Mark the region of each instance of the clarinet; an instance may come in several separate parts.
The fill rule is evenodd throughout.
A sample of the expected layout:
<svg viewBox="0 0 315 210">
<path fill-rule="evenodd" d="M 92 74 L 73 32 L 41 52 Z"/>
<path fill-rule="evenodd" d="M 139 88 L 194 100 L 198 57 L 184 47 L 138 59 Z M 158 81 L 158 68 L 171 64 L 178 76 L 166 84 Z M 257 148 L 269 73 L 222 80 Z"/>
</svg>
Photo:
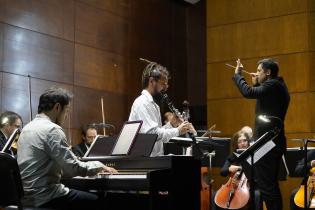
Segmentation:
<svg viewBox="0 0 315 210">
<path fill-rule="evenodd" d="M 181 114 L 177 108 L 176 109 L 172 102 L 169 98 L 167 94 L 164 92 L 161 93 L 162 97 L 162 101 L 165 102 L 168 106 L 171 112 L 175 114 L 177 118 L 178 117 L 181 121 L 184 121 L 183 115 Z M 198 143 L 197 142 L 194 134 L 193 134 L 189 132 L 188 133 L 189 136 L 192 140 L 194 145 Z"/>
</svg>

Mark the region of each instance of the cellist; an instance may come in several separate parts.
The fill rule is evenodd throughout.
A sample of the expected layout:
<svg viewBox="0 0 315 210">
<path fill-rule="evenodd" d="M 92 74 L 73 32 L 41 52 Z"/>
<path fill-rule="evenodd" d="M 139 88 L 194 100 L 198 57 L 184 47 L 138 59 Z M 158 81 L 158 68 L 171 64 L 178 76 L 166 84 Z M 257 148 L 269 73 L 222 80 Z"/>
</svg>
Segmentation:
<svg viewBox="0 0 315 210">
<path fill-rule="evenodd" d="M 238 149 L 245 149 L 249 147 L 249 145 L 250 139 L 248 134 L 242 130 L 240 130 L 234 134 L 231 140 L 232 150 L 234 152 Z M 230 160 L 233 160 L 235 155 L 233 152 L 226 160 L 224 164 L 221 169 L 221 173 L 220 171 L 221 176 L 227 177 L 228 175 L 233 174 L 240 170 L 243 170 L 241 166 L 234 163 Z M 260 199 L 260 195 L 258 191 L 255 191 L 255 209 L 258 210 L 262 209 L 262 203 Z M 213 199 L 212 206 L 212 210 L 215 210 L 222 209 L 216 205 L 214 201 L 214 195 L 212 201 Z M 246 171 L 244 171 L 245 173 L 246 175 Z"/>
<path fill-rule="evenodd" d="M 311 168 L 315 167 L 315 150 L 309 150 L 307 153 L 307 171 L 310 171 L 311 169 Z M 296 174 L 300 176 L 304 176 L 305 174 L 305 168 L 304 164 L 305 158 L 301 159 L 296 166 L 295 171 Z M 295 196 L 298 191 L 298 188 L 297 188 L 293 190 L 290 197 L 290 206 L 291 210 L 296 210 L 303 209 L 305 208 L 300 208 L 296 205 L 294 200 Z M 301 184 L 302 185 L 304 185 L 307 181 L 304 177 Z M 302 198 L 303 200 L 304 202 L 304 198 Z"/>
</svg>

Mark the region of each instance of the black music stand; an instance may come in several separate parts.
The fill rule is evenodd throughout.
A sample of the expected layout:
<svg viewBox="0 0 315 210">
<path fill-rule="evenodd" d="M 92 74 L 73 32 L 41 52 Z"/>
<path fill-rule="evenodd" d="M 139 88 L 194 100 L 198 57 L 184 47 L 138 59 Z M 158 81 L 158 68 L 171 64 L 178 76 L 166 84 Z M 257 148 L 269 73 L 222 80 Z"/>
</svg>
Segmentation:
<svg viewBox="0 0 315 210">
<path fill-rule="evenodd" d="M 17 128 L 16 128 L 11 135 L 7 141 L 5 145 L 1 151 L 4 152 L 6 152 L 11 151 L 11 147 L 17 135 L 20 134 L 20 130 Z"/>
<path fill-rule="evenodd" d="M 274 139 L 279 135 L 280 131 L 280 129 L 276 127 L 276 128 L 273 129 L 267 132 L 257 139 L 254 144 L 253 144 L 244 151 L 237 157 L 236 158 L 232 160 L 238 163 L 240 163 L 249 158 L 251 159 L 250 171 L 251 175 L 250 178 L 249 176 L 251 186 L 250 189 L 250 195 L 252 199 L 252 209 L 256 208 L 255 207 L 255 192 L 254 173 L 254 156 L 257 151 L 268 142 L 273 140 Z"/>
</svg>

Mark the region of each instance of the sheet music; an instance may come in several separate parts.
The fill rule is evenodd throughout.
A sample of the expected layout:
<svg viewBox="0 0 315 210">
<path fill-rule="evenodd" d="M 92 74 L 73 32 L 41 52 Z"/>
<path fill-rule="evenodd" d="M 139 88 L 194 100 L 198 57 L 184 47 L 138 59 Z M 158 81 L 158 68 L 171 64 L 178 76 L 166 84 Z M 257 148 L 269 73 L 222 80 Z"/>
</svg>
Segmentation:
<svg viewBox="0 0 315 210">
<path fill-rule="evenodd" d="M 174 137 L 171 139 L 179 141 L 183 141 L 192 142 L 192 139 L 191 138 L 181 137 Z"/>
<path fill-rule="evenodd" d="M 254 159 L 254 164 L 270 151 L 270 150 L 276 146 L 274 142 L 271 140 L 266 143 L 255 152 Z M 248 156 L 247 161 L 251 166 L 251 157 L 249 157 Z"/>
</svg>

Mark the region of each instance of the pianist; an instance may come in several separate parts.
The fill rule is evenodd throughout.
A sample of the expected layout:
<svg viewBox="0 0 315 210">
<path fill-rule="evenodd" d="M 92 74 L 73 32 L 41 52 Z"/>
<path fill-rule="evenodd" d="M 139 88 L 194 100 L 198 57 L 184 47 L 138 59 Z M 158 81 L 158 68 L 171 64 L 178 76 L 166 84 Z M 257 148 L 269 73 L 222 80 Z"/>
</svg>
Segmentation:
<svg viewBox="0 0 315 210">
<path fill-rule="evenodd" d="M 168 70 L 164 67 L 154 62 L 149 62 L 145 68 L 142 75 L 142 83 L 143 89 L 140 96 L 136 98 L 132 106 L 131 111 L 129 117 L 129 121 L 138 120 L 142 120 L 143 122 L 140 133 L 147 133 L 158 134 L 158 138 L 154 146 L 151 156 L 158 156 L 164 154 L 163 143 L 168 142 L 172 138 L 176 136 L 182 135 L 190 131 L 192 127 L 191 123 L 185 121 L 175 128 L 174 129 L 170 123 L 168 123 L 162 127 L 160 108 L 158 104 L 161 102 L 161 92 L 167 90 L 168 86 L 168 80 L 169 74 Z"/>
<path fill-rule="evenodd" d="M 38 113 L 35 118 L 30 123 L 26 125 L 21 134 L 18 144 L 18 148 L 17 158 L 23 184 L 25 195 L 23 201 L 24 205 L 49 208 L 66 209 L 101 209 L 103 202 L 97 195 L 90 193 L 67 188 L 60 182 L 61 176 L 69 176 L 67 177 L 94 175 L 100 172 L 108 171 L 115 174 L 115 169 L 105 166 L 101 163 L 96 161 L 90 162 L 83 162 L 79 161 L 69 148 L 65 134 L 61 127 L 67 115 L 70 108 L 71 94 L 61 88 L 50 88 L 40 96 L 38 108 Z"/>
</svg>

